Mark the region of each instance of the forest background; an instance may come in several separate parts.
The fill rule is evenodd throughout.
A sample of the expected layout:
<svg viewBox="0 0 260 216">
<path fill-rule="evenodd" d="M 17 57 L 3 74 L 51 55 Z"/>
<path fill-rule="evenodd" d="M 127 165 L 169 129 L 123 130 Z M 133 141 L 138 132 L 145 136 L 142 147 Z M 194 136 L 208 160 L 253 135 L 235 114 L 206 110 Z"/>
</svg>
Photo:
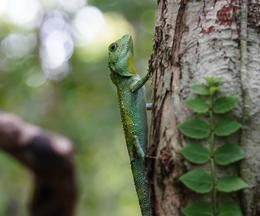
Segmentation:
<svg viewBox="0 0 260 216">
<path fill-rule="evenodd" d="M 126 33 L 131 33 L 135 41 L 135 61 L 140 74 L 146 73 L 152 48 L 152 39 L 155 14 L 156 2 L 148 0 L 143 1 L 137 0 L 87 0 L 0 0 L 0 105 L 1 109 L 18 115 L 27 121 L 49 130 L 62 134 L 69 138 L 74 144 L 78 189 L 78 198 L 76 210 L 76 216 L 90 215 L 101 216 L 126 216 L 139 215 L 139 209 L 129 165 L 129 161 L 123 135 L 117 102 L 116 91 L 110 80 L 107 65 L 107 46 L 112 42 Z M 27 216 L 27 206 L 32 190 L 32 176 L 28 171 L 12 158 L 4 153 L 0 153 L 0 215 L 17 216 Z M 150 94 L 148 88 L 148 100 Z"/>
</svg>

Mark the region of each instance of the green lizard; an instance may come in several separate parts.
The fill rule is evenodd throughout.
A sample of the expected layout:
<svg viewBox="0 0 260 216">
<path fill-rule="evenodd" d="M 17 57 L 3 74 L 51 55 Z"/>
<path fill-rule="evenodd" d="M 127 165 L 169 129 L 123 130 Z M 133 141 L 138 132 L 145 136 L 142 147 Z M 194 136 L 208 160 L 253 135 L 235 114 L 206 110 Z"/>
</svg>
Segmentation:
<svg viewBox="0 0 260 216">
<path fill-rule="evenodd" d="M 108 63 L 111 74 L 110 74 L 112 81 L 116 86 L 119 99 L 119 103 L 121 115 L 121 118 L 124 130 L 127 147 L 130 159 L 132 172 L 142 214 L 142 216 L 152 216 L 152 210 L 150 201 L 148 181 L 146 175 L 144 161 L 147 145 L 147 124 L 146 107 L 144 95 L 144 90 L 142 87 L 149 78 L 149 72 L 145 77 L 141 78 L 136 72 L 133 62 L 133 41 L 131 35 L 124 35 L 122 38 L 113 43 L 109 47 L 109 56 Z"/>
</svg>

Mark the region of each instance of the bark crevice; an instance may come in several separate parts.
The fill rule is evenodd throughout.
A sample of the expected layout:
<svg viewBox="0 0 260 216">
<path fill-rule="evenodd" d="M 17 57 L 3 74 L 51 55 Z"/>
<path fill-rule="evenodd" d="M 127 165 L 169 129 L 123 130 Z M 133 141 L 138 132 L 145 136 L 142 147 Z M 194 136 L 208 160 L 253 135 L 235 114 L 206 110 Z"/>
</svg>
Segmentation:
<svg viewBox="0 0 260 216">
<path fill-rule="evenodd" d="M 176 128 L 175 114 L 173 109 L 169 109 L 173 104 L 173 98 L 177 91 L 174 87 L 177 86 L 180 72 L 179 59 L 179 53 L 182 36 L 182 33 L 185 29 L 185 22 L 186 0 L 180 1 L 180 7 L 176 7 L 175 13 L 167 7 L 171 5 L 173 9 L 177 4 L 174 0 L 168 1 L 159 1 L 158 8 L 158 13 L 159 13 L 155 30 L 154 45 L 155 55 L 152 55 L 150 69 L 155 72 L 153 75 L 153 85 L 157 86 L 154 90 L 153 95 L 153 99 L 156 103 L 153 109 L 152 145 L 157 147 L 154 151 L 157 159 L 154 164 L 154 176 L 153 180 L 156 199 L 156 215 L 179 215 L 182 204 L 183 194 L 178 178 L 180 176 L 183 169 L 183 164 L 179 152 L 177 140 L 179 135 Z M 174 26 L 171 22 L 176 18 L 178 21 L 178 25 Z M 170 117 L 169 119 L 165 118 L 166 116 Z"/>
</svg>

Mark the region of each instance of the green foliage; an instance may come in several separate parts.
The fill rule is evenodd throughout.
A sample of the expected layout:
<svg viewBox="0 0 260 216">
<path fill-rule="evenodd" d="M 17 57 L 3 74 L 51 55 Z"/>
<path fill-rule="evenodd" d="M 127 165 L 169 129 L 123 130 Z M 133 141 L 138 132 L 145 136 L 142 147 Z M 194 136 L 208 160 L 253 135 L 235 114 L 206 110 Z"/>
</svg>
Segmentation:
<svg viewBox="0 0 260 216">
<path fill-rule="evenodd" d="M 209 124 L 205 121 L 201 119 L 195 118 L 194 119 L 190 119 L 186 121 L 179 125 L 178 126 L 178 127 L 183 134 L 188 137 L 195 139 L 203 139 L 208 137 L 210 132 Z"/>
<path fill-rule="evenodd" d="M 182 209 L 182 213 L 186 216 L 213 216 L 212 207 L 211 203 L 199 202 L 196 203 L 193 203 L 187 207 Z"/>
<path fill-rule="evenodd" d="M 212 203 L 202 202 L 191 203 L 188 207 L 182 209 L 182 214 L 183 212 L 184 216 L 212 216 L 214 215 Z M 233 202 L 224 202 L 219 204 L 219 207 L 217 216 L 243 216 L 243 214 L 238 204 Z"/>
<path fill-rule="evenodd" d="M 241 125 L 237 121 L 229 119 L 224 117 L 225 118 L 221 118 L 216 124 L 215 133 L 217 136 L 228 136 L 236 132 L 236 131 L 240 129 Z"/>
<path fill-rule="evenodd" d="M 195 164 L 203 164 L 208 162 L 210 155 L 208 149 L 203 146 L 199 144 L 190 144 L 186 146 L 181 150 L 181 153 L 185 158 L 186 159 Z"/>
<path fill-rule="evenodd" d="M 214 155 L 215 162 L 219 165 L 220 165 L 224 166 L 229 165 L 242 159 L 245 157 L 245 153 L 243 149 L 239 146 L 235 144 L 225 144 L 217 149 Z"/>
<path fill-rule="evenodd" d="M 245 158 L 245 154 L 242 148 L 235 144 L 224 144 L 216 149 L 215 147 L 216 141 L 215 136 L 224 139 L 238 131 L 241 127 L 241 124 L 226 115 L 236 106 L 238 99 L 232 96 L 218 96 L 219 90 L 221 86 L 221 80 L 216 78 L 211 77 L 206 79 L 206 84 L 199 84 L 193 85 L 191 89 L 197 96 L 191 99 L 186 100 L 185 105 L 192 111 L 199 114 L 199 117 L 189 119 L 178 125 L 180 132 L 186 137 L 190 139 L 198 139 L 196 140 L 206 139 L 207 147 L 200 144 L 187 144 L 181 151 L 181 153 L 185 159 L 195 164 L 203 164 L 208 163 L 210 168 L 210 173 L 207 172 L 201 169 L 195 169 L 188 172 L 180 177 L 180 181 L 189 189 L 197 193 L 207 193 L 211 192 L 211 203 L 193 203 L 182 210 L 183 214 L 187 216 L 238 216 L 242 215 L 240 207 L 235 203 L 219 203 L 218 196 L 218 192 L 224 192 L 229 193 L 238 191 L 247 187 L 248 185 L 242 179 L 237 176 L 228 176 L 218 177 L 218 173 L 216 173 L 216 165 L 225 166 L 232 164 Z"/>
<path fill-rule="evenodd" d="M 237 97 L 229 96 L 224 96 L 217 98 L 214 103 L 213 106 L 213 112 L 216 113 L 220 114 L 228 112 L 232 110 L 235 106 L 238 100 L 238 98 Z"/>
<path fill-rule="evenodd" d="M 239 205 L 237 203 L 231 202 L 226 202 L 224 203 L 220 203 L 219 209 L 219 213 L 218 216 L 243 216 L 243 214 L 241 210 Z"/>
<path fill-rule="evenodd" d="M 213 187 L 213 181 L 212 176 L 208 174 L 208 173 L 201 169 L 198 169 L 190 171 L 189 172 L 180 177 L 180 181 L 187 187 L 193 191 L 199 193 L 207 193 L 211 191 Z"/>
<path fill-rule="evenodd" d="M 208 87 L 204 84 L 196 84 L 192 86 L 191 89 L 193 93 L 200 95 L 210 95 L 210 92 Z"/>
<path fill-rule="evenodd" d="M 206 84 L 209 89 L 212 88 L 216 88 L 217 90 L 222 83 L 222 78 L 218 77 L 206 77 L 205 80 L 206 80 Z"/>
<path fill-rule="evenodd" d="M 198 97 L 195 98 L 186 100 L 185 105 L 186 103 L 186 106 L 194 112 L 199 113 L 204 113 L 208 112 L 209 106 L 208 108 L 208 104 L 205 102 L 206 101 Z"/>
<path fill-rule="evenodd" d="M 245 188 L 248 187 L 247 183 L 244 182 L 241 178 L 234 176 L 227 176 L 223 177 L 218 180 L 217 189 L 222 192 L 234 192 Z"/>
</svg>

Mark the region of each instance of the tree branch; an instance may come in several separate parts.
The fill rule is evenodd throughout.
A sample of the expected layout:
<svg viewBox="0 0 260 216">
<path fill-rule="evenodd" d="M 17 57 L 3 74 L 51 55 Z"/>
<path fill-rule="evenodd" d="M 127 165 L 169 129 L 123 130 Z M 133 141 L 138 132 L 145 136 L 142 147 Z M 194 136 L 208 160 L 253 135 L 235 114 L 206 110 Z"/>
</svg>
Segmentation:
<svg viewBox="0 0 260 216">
<path fill-rule="evenodd" d="M 34 175 L 34 190 L 30 207 L 30 216 L 54 216 L 58 215 L 67 216 L 72 216 L 74 208 L 76 197 L 75 171 L 73 161 L 73 152 L 71 144 L 66 138 L 46 132 L 35 126 L 25 122 L 13 115 L 6 113 L 0 112 L 0 148 L 15 158 L 31 170 Z"/>
</svg>

